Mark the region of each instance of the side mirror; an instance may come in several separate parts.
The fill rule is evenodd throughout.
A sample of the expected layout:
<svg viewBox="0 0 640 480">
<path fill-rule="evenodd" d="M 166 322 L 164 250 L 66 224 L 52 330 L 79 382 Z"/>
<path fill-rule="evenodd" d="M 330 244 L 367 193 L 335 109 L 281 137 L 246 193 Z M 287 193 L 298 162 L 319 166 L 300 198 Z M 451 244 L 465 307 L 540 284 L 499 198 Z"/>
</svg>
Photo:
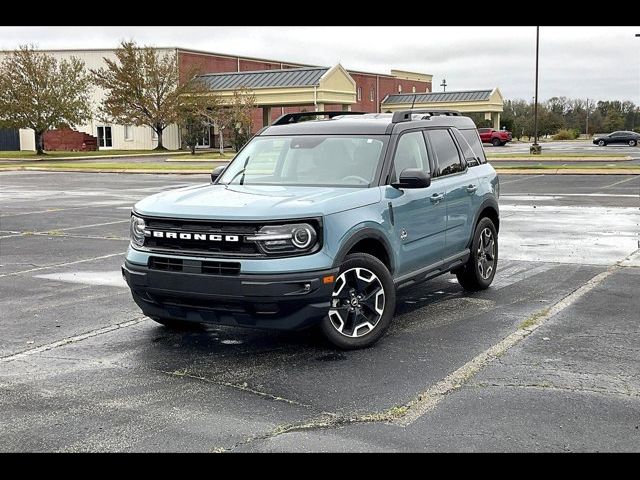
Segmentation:
<svg viewBox="0 0 640 480">
<path fill-rule="evenodd" d="M 392 187 L 399 189 L 425 188 L 431 185 L 431 179 L 430 175 L 421 169 L 417 168 L 407 168 L 400 173 L 399 180 L 391 184 Z"/>
<path fill-rule="evenodd" d="M 215 183 L 217 180 L 222 174 L 226 168 L 226 166 L 218 166 L 212 171 L 211 176 L 211 183 Z"/>
</svg>

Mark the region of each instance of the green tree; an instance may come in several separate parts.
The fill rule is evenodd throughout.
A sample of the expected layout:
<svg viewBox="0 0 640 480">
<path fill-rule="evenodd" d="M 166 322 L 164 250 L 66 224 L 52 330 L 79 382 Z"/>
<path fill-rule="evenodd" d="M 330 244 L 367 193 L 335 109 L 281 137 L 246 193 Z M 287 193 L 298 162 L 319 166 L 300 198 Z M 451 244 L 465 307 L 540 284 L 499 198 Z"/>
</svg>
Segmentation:
<svg viewBox="0 0 640 480">
<path fill-rule="evenodd" d="M 95 84 L 107 91 L 99 111 L 102 117 L 114 123 L 141 125 L 147 125 L 156 132 L 158 139 L 157 150 L 164 150 L 163 139 L 163 132 L 168 125 L 179 122 L 181 112 L 181 97 L 202 87 L 193 82 L 196 72 L 190 72 L 181 79 L 178 66 L 178 61 L 176 52 L 163 54 L 152 46 L 138 47 L 134 41 L 123 41 L 115 53 L 117 61 L 105 58 L 106 67 L 91 70 Z"/>
<path fill-rule="evenodd" d="M 231 103 L 229 107 L 231 116 L 231 123 L 234 134 L 234 147 L 237 152 L 248 142 L 252 135 L 252 113 L 256 107 L 256 102 L 255 95 L 248 89 L 242 87 L 233 91 Z"/>
<path fill-rule="evenodd" d="M 34 130 L 37 154 L 44 153 L 43 136 L 46 131 L 55 127 L 79 125 L 91 117 L 91 109 L 89 97 L 90 87 L 90 80 L 85 71 L 84 62 L 72 56 L 69 60 L 56 60 L 52 55 L 37 51 L 34 46 L 23 45 L 5 57 L 0 64 L 0 124 L 8 128 L 30 128 Z"/>
</svg>

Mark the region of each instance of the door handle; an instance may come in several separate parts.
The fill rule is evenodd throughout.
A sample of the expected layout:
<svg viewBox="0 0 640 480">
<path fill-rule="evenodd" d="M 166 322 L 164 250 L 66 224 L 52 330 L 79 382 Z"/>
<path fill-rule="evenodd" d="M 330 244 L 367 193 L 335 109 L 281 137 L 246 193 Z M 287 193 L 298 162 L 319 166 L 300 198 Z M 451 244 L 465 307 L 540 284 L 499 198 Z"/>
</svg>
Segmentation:
<svg viewBox="0 0 640 480">
<path fill-rule="evenodd" d="M 440 194 L 433 194 L 430 198 L 431 203 L 437 204 L 438 203 L 444 198 L 444 194 L 442 193 L 438 193 Z"/>
<path fill-rule="evenodd" d="M 466 189 L 468 193 L 472 193 L 476 192 L 478 187 L 475 185 L 472 184 L 468 185 Z"/>
</svg>

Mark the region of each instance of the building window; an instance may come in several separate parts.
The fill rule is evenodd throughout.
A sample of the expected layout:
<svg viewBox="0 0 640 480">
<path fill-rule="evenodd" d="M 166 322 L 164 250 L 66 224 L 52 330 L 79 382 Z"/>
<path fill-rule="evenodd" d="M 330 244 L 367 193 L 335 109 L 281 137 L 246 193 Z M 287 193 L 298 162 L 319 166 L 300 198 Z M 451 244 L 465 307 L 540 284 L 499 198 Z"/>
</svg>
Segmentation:
<svg viewBox="0 0 640 480">
<path fill-rule="evenodd" d="M 398 93 L 402 93 L 402 85 L 398 84 Z"/>
<path fill-rule="evenodd" d="M 101 147 L 108 147 L 106 148 L 112 147 L 112 128 L 107 126 L 97 126 L 98 146 Z"/>
<path fill-rule="evenodd" d="M 361 87 L 357 87 L 357 101 L 361 101 L 362 91 Z"/>
<path fill-rule="evenodd" d="M 414 85 L 412 88 L 412 92 L 415 93 L 416 92 L 416 88 Z"/>
<path fill-rule="evenodd" d="M 370 101 L 373 102 L 375 97 L 375 92 L 374 88 L 371 88 L 370 93 Z"/>
<path fill-rule="evenodd" d="M 132 141 L 133 139 L 132 130 L 133 126 L 131 125 L 125 125 L 124 128 L 124 140 L 127 141 Z"/>
</svg>

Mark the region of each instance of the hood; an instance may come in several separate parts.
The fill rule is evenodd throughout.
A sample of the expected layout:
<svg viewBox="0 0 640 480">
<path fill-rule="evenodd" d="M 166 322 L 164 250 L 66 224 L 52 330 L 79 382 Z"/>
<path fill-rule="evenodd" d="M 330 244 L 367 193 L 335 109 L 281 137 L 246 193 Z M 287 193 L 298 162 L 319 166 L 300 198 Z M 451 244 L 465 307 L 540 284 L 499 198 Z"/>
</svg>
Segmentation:
<svg viewBox="0 0 640 480">
<path fill-rule="evenodd" d="M 234 220 L 284 219 L 322 216 L 375 203 L 381 200 L 380 188 L 325 187 L 234 185 L 227 188 L 223 185 L 202 184 L 163 192 L 145 198 L 134 205 L 134 210 L 142 215 L 165 217 Z"/>
</svg>

